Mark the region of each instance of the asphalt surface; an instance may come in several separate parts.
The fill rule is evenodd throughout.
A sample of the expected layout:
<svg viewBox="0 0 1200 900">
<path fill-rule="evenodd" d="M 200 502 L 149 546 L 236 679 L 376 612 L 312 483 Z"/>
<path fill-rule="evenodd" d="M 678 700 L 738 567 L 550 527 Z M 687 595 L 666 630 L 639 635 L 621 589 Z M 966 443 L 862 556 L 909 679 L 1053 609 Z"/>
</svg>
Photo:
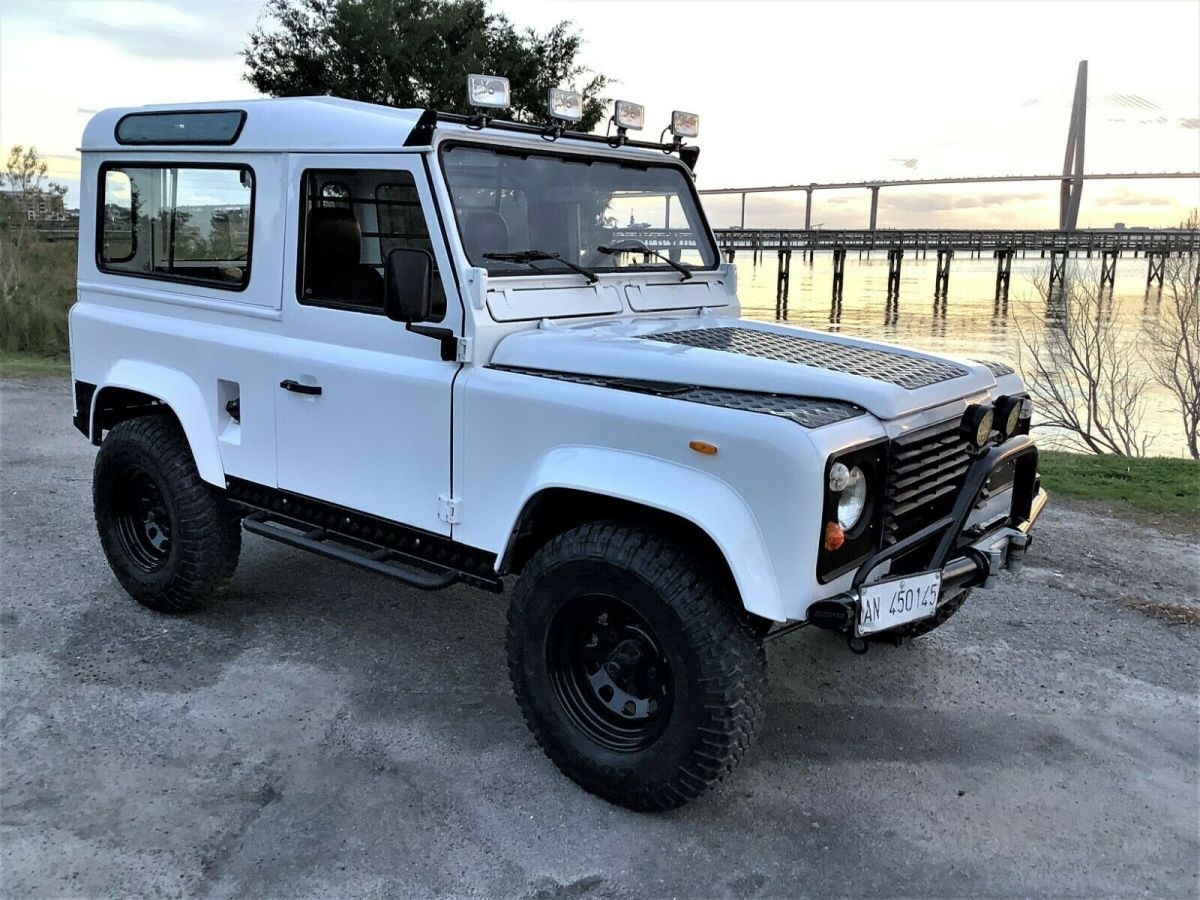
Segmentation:
<svg viewBox="0 0 1200 900">
<path fill-rule="evenodd" d="M 1198 543 L 1060 503 L 1048 508 L 1023 576 L 992 592 L 978 592 L 940 632 L 901 648 L 877 647 L 859 658 L 828 634 L 804 632 L 771 644 L 768 722 L 760 742 L 721 790 L 673 814 L 639 815 L 599 802 L 559 775 L 528 735 L 509 690 L 502 650 L 504 599 L 463 588 L 427 594 L 248 535 L 230 596 L 207 614 L 164 618 L 133 604 L 110 575 L 89 514 L 92 449 L 71 427 L 67 382 L 57 379 L 0 381 L 0 503 L 2 507 L 2 809 L 0 813 L 0 893 L 4 896 L 486 896 L 490 897 L 1115 895 L 1196 896 L 1200 886 L 1198 800 L 1200 628 L 1163 621 L 1123 605 L 1126 599 L 1196 603 Z"/>
</svg>

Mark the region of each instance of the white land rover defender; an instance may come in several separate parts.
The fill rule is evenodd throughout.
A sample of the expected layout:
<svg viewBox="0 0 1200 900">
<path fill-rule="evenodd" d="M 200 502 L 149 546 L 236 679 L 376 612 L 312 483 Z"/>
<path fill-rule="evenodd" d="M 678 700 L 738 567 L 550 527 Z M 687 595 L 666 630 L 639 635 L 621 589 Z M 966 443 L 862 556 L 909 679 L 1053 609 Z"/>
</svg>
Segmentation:
<svg viewBox="0 0 1200 900">
<path fill-rule="evenodd" d="M 808 623 L 843 634 L 851 649 L 928 633 L 960 608 L 971 590 L 1018 566 L 1043 503 L 1024 385 L 1008 365 L 943 358 L 879 343 L 741 320 L 734 266 L 723 263 L 693 185 L 695 116 L 674 114 L 670 143 L 632 140 L 642 108 L 619 102 L 610 137 L 568 131 L 579 98 L 560 91 L 549 127 L 315 97 L 111 110 L 97 114 L 84 130 L 77 302 L 69 315 L 76 427 L 97 446 L 93 498 L 101 543 L 117 579 L 138 602 L 167 614 L 197 611 L 233 577 L 244 530 L 432 590 L 459 582 L 496 592 L 512 586 L 506 641 L 511 680 L 526 722 L 554 764 L 588 791 L 637 810 L 670 809 L 702 794 L 733 770 L 761 727 L 765 698 L 764 638 Z M 506 81 L 471 76 L 476 105 L 503 103 Z"/>
</svg>

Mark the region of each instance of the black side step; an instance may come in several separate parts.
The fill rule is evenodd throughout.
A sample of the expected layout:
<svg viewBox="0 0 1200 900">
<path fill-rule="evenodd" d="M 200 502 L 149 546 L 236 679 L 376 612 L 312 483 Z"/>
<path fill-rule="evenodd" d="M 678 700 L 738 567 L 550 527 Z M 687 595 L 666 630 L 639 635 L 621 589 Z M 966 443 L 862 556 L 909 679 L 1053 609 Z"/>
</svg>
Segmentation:
<svg viewBox="0 0 1200 900">
<path fill-rule="evenodd" d="M 412 557 L 394 550 L 285 516 L 267 511 L 258 511 L 245 517 L 242 522 L 247 531 L 273 540 L 397 579 L 411 586 L 427 590 L 442 589 L 461 580 L 464 574 L 456 570 L 439 567 L 442 571 L 431 571 L 419 567 Z"/>
</svg>

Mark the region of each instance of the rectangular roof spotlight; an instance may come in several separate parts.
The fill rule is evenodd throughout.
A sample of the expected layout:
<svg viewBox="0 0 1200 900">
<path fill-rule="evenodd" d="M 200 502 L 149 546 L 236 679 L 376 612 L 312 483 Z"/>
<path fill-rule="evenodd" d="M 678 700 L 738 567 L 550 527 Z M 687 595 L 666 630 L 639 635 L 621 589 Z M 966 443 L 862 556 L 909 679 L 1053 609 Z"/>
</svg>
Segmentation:
<svg viewBox="0 0 1200 900">
<path fill-rule="evenodd" d="M 468 74 L 467 79 L 467 96 L 469 105 L 480 108 L 503 109 L 509 107 L 510 103 L 509 79 L 503 77 L 477 74 Z"/>
<path fill-rule="evenodd" d="M 569 122 L 580 122 L 583 117 L 583 97 L 577 92 L 553 87 L 548 89 L 547 104 L 548 114 L 552 119 Z"/>
<path fill-rule="evenodd" d="M 671 127 L 671 132 L 675 137 L 684 138 L 694 138 L 698 136 L 699 114 L 676 110 L 672 112 Z"/>
<path fill-rule="evenodd" d="M 644 105 L 622 100 L 616 100 L 614 108 L 614 120 L 619 128 L 631 130 L 642 130 L 644 123 Z"/>
</svg>

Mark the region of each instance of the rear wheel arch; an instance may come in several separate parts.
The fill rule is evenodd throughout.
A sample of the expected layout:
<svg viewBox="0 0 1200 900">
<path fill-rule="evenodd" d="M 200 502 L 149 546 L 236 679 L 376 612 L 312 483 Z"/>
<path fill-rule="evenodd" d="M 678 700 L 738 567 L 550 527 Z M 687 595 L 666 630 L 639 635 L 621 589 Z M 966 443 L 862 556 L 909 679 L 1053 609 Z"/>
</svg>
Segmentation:
<svg viewBox="0 0 1200 900">
<path fill-rule="evenodd" d="M 181 372 L 164 367 L 121 363 L 110 372 L 110 377 L 95 390 L 88 419 L 91 442 L 99 447 L 107 432 L 122 422 L 145 416 L 169 416 L 180 426 L 186 438 L 199 474 L 204 481 L 221 487 L 225 487 L 225 473 L 213 426 L 203 394 L 194 380 Z M 152 385 L 148 391 L 142 387 Z"/>
<path fill-rule="evenodd" d="M 121 422 L 146 415 L 169 415 L 178 422 L 179 418 L 172 408 L 161 399 L 150 394 L 128 388 L 115 386 L 104 386 L 97 390 L 93 398 L 90 419 L 90 438 L 93 444 L 100 446 L 104 433 L 109 431 Z"/>
</svg>

